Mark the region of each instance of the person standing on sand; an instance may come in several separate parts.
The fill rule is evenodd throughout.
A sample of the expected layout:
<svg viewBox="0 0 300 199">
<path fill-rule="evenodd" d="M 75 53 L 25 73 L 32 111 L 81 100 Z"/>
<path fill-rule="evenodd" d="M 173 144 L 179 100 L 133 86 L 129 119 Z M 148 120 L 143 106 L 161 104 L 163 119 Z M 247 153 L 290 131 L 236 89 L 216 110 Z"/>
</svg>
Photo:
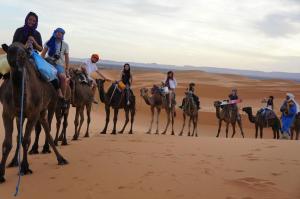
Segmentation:
<svg viewBox="0 0 300 199">
<path fill-rule="evenodd" d="M 177 82 L 175 78 L 174 77 L 174 72 L 172 71 L 168 71 L 167 76 L 167 78 L 165 82 L 165 86 L 168 88 L 169 100 L 169 108 L 171 108 L 172 104 L 172 97 L 175 101 L 175 90 L 177 86 Z"/>
<path fill-rule="evenodd" d="M 69 65 L 69 47 L 67 43 L 64 40 L 65 31 L 61 28 L 57 28 L 53 33 L 52 37 L 47 41 L 41 54 L 41 56 L 45 58 L 46 54 L 47 54 L 46 60 L 53 65 L 54 65 L 57 70 L 59 81 L 60 79 L 60 88 L 58 92 L 61 101 L 62 100 L 66 105 L 65 95 L 67 84 L 67 76 Z"/>
<path fill-rule="evenodd" d="M 38 26 L 38 18 L 37 14 L 33 12 L 29 12 L 26 17 L 24 26 L 17 29 L 14 34 L 12 43 L 17 42 L 19 42 L 25 45 L 26 48 L 29 48 L 40 52 L 43 50 L 43 46 L 42 41 L 41 34 L 36 30 Z"/>
<path fill-rule="evenodd" d="M 282 139 L 289 139 L 291 134 L 290 133 L 290 129 L 298 112 L 300 111 L 299 106 L 299 105 L 295 100 L 295 96 L 291 93 L 287 93 L 286 96 L 286 98 L 281 107 L 280 110 L 282 113 L 281 122 L 282 120 Z"/>
</svg>

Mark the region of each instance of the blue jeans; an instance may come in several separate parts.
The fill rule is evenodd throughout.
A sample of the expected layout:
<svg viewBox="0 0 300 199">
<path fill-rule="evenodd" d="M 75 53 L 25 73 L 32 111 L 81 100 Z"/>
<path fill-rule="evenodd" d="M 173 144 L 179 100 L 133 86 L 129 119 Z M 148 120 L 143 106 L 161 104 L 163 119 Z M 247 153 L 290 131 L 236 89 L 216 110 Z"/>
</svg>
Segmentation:
<svg viewBox="0 0 300 199">
<path fill-rule="evenodd" d="M 65 68 L 64 67 L 60 65 L 56 65 L 55 68 L 57 69 L 57 73 L 58 75 L 61 74 L 65 73 Z"/>
</svg>

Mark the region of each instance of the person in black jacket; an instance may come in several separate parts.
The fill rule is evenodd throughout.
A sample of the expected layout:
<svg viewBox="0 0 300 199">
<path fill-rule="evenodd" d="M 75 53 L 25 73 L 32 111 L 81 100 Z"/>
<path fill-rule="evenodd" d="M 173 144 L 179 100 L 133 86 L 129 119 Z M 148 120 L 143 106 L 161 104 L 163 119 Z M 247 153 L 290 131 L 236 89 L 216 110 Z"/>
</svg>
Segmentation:
<svg viewBox="0 0 300 199">
<path fill-rule="evenodd" d="M 121 75 L 121 80 L 126 86 L 125 91 L 127 103 L 127 105 L 130 105 L 130 99 L 129 101 L 131 93 L 130 87 L 132 83 L 132 75 L 130 69 L 130 65 L 127 63 L 125 63 L 123 67 L 123 69 Z"/>
<path fill-rule="evenodd" d="M 29 48 L 40 52 L 43 50 L 43 46 L 42 41 L 41 34 L 36 30 L 38 25 L 38 15 L 33 12 L 29 12 L 26 17 L 25 20 L 24 26 L 17 29 L 14 34 L 13 38 L 13 42 L 19 42 L 25 45 L 26 48 Z"/>
<path fill-rule="evenodd" d="M 200 108 L 200 104 L 199 97 L 195 95 L 195 82 L 194 84 L 193 82 L 189 84 L 188 92 L 191 92 L 194 100 L 197 106 L 198 111 Z M 184 107 L 185 103 L 185 97 L 182 102 L 182 105 L 178 107 L 182 109 Z"/>
</svg>

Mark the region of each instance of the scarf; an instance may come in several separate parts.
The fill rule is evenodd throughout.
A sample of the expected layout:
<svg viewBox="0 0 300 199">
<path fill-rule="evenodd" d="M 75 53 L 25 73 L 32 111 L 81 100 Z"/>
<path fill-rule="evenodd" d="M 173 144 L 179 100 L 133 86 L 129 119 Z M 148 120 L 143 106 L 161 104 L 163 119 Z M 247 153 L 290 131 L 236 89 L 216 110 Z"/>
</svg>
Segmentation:
<svg viewBox="0 0 300 199">
<path fill-rule="evenodd" d="M 62 28 L 58 28 L 55 30 L 54 31 L 51 37 L 47 43 L 45 44 L 47 45 L 49 49 L 48 54 L 50 57 L 54 56 L 56 52 L 56 34 L 57 32 L 61 32 L 64 36 L 65 32 Z M 62 39 L 63 41 L 63 38 Z"/>
</svg>

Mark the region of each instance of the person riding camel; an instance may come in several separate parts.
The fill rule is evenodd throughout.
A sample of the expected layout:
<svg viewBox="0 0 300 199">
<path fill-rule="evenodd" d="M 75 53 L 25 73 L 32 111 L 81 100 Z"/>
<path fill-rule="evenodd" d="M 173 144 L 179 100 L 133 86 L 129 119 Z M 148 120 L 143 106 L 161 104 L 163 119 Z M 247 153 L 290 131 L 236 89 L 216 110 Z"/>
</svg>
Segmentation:
<svg viewBox="0 0 300 199">
<path fill-rule="evenodd" d="M 200 108 L 200 103 L 199 98 L 196 94 L 195 96 L 195 85 L 196 87 L 195 83 L 190 83 L 189 85 L 189 89 L 188 87 L 187 92 L 190 92 L 191 93 L 195 103 L 196 103 L 198 111 Z M 178 107 L 182 109 L 184 107 L 185 103 L 185 97 L 182 102 L 182 105 Z"/>
<path fill-rule="evenodd" d="M 237 114 L 238 112 L 237 116 L 238 118 L 236 119 L 241 120 L 241 117 L 238 110 L 239 110 L 237 104 L 238 103 L 241 101 L 238 96 L 237 91 L 236 87 L 235 89 L 234 87 L 228 97 L 229 99 L 229 103 L 232 107 L 233 110 L 237 110 Z"/>
<path fill-rule="evenodd" d="M 265 109 L 274 110 L 274 101 L 273 103 L 274 99 L 274 96 L 269 96 L 269 97 L 262 100 L 262 103 L 266 103 Z"/>
<path fill-rule="evenodd" d="M 101 78 L 105 80 L 107 80 L 106 78 L 100 71 L 96 64 L 99 60 L 100 58 L 98 54 L 93 54 L 92 53 L 91 58 L 87 59 L 81 66 L 81 69 L 83 73 L 84 74 L 86 79 L 82 81 L 87 83 L 91 83 L 91 86 L 94 96 L 96 91 L 97 86 L 96 81 L 95 74 L 99 76 L 99 78 Z M 95 100 L 94 103 L 96 103 Z"/>
<path fill-rule="evenodd" d="M 132 76 L 130 69 L 130 65 L 129 63 L 125 63 L 123 67 L 123 69 L 121 73 L 121 77 L 120 77 L 122 82 L 124 82 L 122 83 L 127 86 L 125 88 L 125 92 L 127 103 L 127 105 L 130 105 L 130 100 L 131 90 L 130 88 L 132 84 L 133 79 Z"/>
<path fill-rule="evenodd" d="M 173 107 L 172 106 L 172 97 L 174 101 L 175 99 L 175 90 L 177 86 L 177 82 L 175 78 L 174 77 L 174 72 L 172 71 L 168 71 L 167 76 L 167 78 L 165 82 L 165 86 L 168 88 L 169 102 L 169 108 Z"/>
<path fill-rule="evenodd" d="M 40 52 L 43 50 L 43 46 L 41 34 L 36 30 L 38 26 L 38 18 L 37 14 L 33 12 L 29 12 L 26 17 L 24 26 L 17 29 L 14 34 L 12 43 L 17 42 L 19 42 L 25 45 L 26 48 L 29 48 Z"/>
<path fill-rule="evenodd" d="M 300 110 L 299 108 L 299 104 L 295 101 L 295 96 L 291 93 L 287 93 L 286 96 L 286 98 L 283 103 L 280 109 L 280 110 L 282 113 L 282 118 L 281 116 L 282 124 L 282 139 L 289 139 L 291 135 L 290 133 L 290 129 L 293 124 L 295 118 L 297 114 Z"/>
<path fill-rule="evenodd" d="M 61 28 L 56 28 L 58 29 L 55 29 L 51 38 L 47 41 L 41 54 L 42 57 L 46 58 L 47 61 L 54 66 L 57 70 L 57 75 L 60 81 L 60 89 L 58 90 L 58 94 L 61 100 L 66 104 L 65 97 L 66 89 L 68 81 L 67 77 L 68 73 L 69 63 L 69 47 L 67 43 L 64 40 L 65 31 Z M 48 56 L 46 57 L 46 53 Z"/>
</svg>

